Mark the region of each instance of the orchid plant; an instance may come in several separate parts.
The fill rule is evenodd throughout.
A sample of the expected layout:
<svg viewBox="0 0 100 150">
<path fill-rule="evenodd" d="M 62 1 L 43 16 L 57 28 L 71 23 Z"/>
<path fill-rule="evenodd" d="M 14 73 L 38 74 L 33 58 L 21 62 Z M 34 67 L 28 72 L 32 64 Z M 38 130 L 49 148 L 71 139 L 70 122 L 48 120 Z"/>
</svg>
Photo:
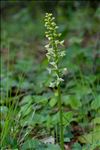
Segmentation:
<svg viewBox="0 0 100 150">
<path fill-rule="evenodd" d="M 61 94 L 61 90 L 60 83 L 64 81 L 62 77 L 63 73 L 68 70 L 65 68 L 61 68 L 60 65 L 60 61 L 63 56 L 65 56 L 65 51 L 63 50 L 61 50 L 61 46 L 63 46 L 64 42 L 64 40 L 60 40 L 61 34 L 62 33 L 58 33 L 57 28 L 58 30 L 58 27 L 55 22 L 55 19 L 51 13 L 46 13 L 45 20 L 45 24 L 46 30 L 45 34 L 48 39 L 49 42 L 48 43 L 45 47 L 47 51 L 46 55 L 48 59 L 49 64 L 49 68 L 48 69 L 49 73 L 53 76 L 52 81 L 50 84 L 50 87 L 57 87 L 58 99 L 58 104 L 59 118 L 60 122 L 59 120 L 60 134 L 59 132 L 60 138 L 60 145 L 62 150 L 64 150 L 64 141 L 63 124 L 63 114 L 62 103 Z"/>
</svg>

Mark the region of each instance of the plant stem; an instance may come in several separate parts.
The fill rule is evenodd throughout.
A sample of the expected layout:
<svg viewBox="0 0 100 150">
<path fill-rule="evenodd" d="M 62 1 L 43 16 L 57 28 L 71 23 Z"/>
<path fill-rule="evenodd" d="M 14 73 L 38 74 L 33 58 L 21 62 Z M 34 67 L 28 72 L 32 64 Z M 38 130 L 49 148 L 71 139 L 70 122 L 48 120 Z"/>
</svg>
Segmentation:
<svg viewBox="0 0 100 150">
<path fill-rule="evenodd" d="M 55 82 L 53 83 L 52 83 L 54 88 L 54 86 L 56 86 L 58 91 L 58 101 L 59 117 L 59 123 L 60 131 L 59 133 L 61 134 L 58 134 L 58 130 L 57 128 L 56 136 L 60 135 L 60 145 L 62 150 L 64 150 L 64 142 L 63 125 L 63 114 L 62 105 L 61 94 L 60 83 L 64 80 L 61 78 L 62 72 L 58 70 L 61 68 L 59 67 L 60 59 L 63 56 L 61 50 L 60 52 L 59 45 L 61 45 L 62 47 L 63 41 L 61 41 L 59 37 L 61 36 L 57 31 L 58 26 L 56 24 L 54 21 L 54 18 L 51 13 L 46 13 L 45 22 L 45 27 L 47 28 L 46 37 L 47 37 L 49 41 L 49 45 L 46 45 L 47 52 L 47 56 L 48 60 L 49 61 L 51 66 L 51 70 L 55 78 Z M 59 141 L 58 137 L 57 136 L 57 141 Z"/>
<path fill-rule="evenodd" d="M 64 150 L 64 140 L 63 127 L 63 116 L 62 105 L 61 96 L 61 92 L 60 85 L 58 85 L 58 103 L 59 107 L 58 105 L 59 109 L 59 113 L 60 123 L 60 145 L 62 150 Z"/>
<path fill-rule="evenodd" d="M 60 145 L 62 150 L 64 150 L 64 140 L 63 127 L 63 114 L 62 107 L 61 94 L 60 84 L 59 83 L 57 88 L 58 90 L 58 103 L 59 113 L 60 127 Z M 57 67 L 58 69 L 58 57 L 57 48 L 53 40 L 53 48 L 55 51 L 56 57 L 55 58 L 55 62 L 57 62 Z M 57 69 L 56 72 L 59 77 L 59 70 Z"/>
</svg>

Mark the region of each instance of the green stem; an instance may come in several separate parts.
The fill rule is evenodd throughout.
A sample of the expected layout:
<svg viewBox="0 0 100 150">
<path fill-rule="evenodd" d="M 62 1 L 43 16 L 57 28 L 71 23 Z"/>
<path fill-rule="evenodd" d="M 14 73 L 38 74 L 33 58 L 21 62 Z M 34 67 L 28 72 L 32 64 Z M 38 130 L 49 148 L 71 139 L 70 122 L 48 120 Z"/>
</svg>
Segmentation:
<svg viewBox="0 0 100 150">
<path fill-rule="evenodd" d="M 62 107 L 61 94 L 60 83 L 57 88 L 58 90 L 58 102 L 59 114 L 60 124 L 59 122 L 60 126 L 60 142 L 61 150 L 64 150 L 64 140 L 63 127 L 63 114 Z M 55 56 L 56 56 L 54 61 L 56 62 L 57 66 L 57 68 L 58 68 L 58 58 L 59 60 L 58 56 L 57 47 L 55 43 L 54 37 L 53 36 L 53 41 L 52 45 L 55 52 Z M 56 72 L 59 77 L 60 72 L 59 74 L 59 69 L 56 70 L 56 71 Z"/>
<path fill-rule="evenodd" d="M 64 139 L 63 126 L 63 116 L 62 105 L 61 96 L 61 92 L 60 85 L 58 85 L 58 101 L 59 107 L 58 105 L 59 109 L 59 113 L 60 123 L 60 145 L 62 150 L 64 150 Z"/>
</svg>

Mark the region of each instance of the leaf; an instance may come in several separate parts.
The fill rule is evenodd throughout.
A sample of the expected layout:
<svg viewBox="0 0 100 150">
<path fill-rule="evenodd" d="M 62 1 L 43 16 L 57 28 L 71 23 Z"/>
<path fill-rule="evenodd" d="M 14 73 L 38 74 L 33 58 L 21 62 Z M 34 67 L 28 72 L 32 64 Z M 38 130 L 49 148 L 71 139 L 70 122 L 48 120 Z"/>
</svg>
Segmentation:
<svg viewBox="0 0 100 150">
<path fill-rule="evenodd" d="M 71 97 L 70 102 L 70 104 L 73 109 L 79 109 L 77 108 L 81 107 L 82 103 L 81 105 L 80 99 L 76 96 L 71 96 L 70 99 Z"/>
<path fill-rule="evenodd" d="M 24 150 L 32 149 L 30 150 L 36 150 L 38 146 L 41 146 L 41 144 L 38 140 L 32 139 L 30 139 L 26 141 L 23 143 L 23 145 L 21 149 Z"/>
<path fill-rule="evenodd" d="M 97 142 L 100 147 L 100 130 L 96 130 L 98 131 L 94 131 L 88 134 L 83 134 L 85 135 L 81 136 L 78 138 L 81 143 L 83 143 L 92 144 Z"/>
<path fill-rule="evenodd" d="M 62 99 L 65 105 L 69 105 L 70 103 L 70 96 L 68 95 L 62 95 Z"/>
<path fill-rule="evenodd" d="M 52 144 L 48 144 L 48 148 L 44 149 L 45 150 L 61 150 L 59 146 L 55 144 L 56 145 Z"/>
<path fill-rule="evenodd" d="M 65 137 L 67 138 L 64 138 L 64 142 L 70 142 L 70 138 L 69 137 Z"/>
<path fill-rule="evenodd" d="M 29 150 L 27 149 L 36 150 L 61 150 L 59 146 L 55 144 L 45 144 L 39 141 L 39 140 L 34 139 L 30 139 L 25 142 L 24 143 L 21 149 L 22 150 Z"/>
<path fill-rule="evenodd" d="M 59 112 L 55 113 L 54 115 L 52 115 L 51 119 L 51 123 L 52 125 L 56 125 L 59 121 Z"/>
<path fill-rule="evenodd" d="M 91 106 L 91 108 L 97 110 L 99 107 L 100 109 L 100 94 L 99 97 L 98 95 L 94 101 L 92 101 Z"/>
<path fill-rule="evenodd" d="M 57 102 L 57 98 L 52 98 L 49 103 L 50 106 L 53 107 L 55 106 Z"/>
<path fill-rule="evenodd" d="M 23 116 L 25 116 L 29 114 L 33 109 L 32 110 L 32 105 L 28 104 L 26 104 L 22 106 L 20 112 L 22 115 Z"/>
<path fill-rule="evenodd" d="M 40 104 L 45 105 L 48 103 L 48 95 L 44 95 L 40 96 L 37 95 L 33 96 L 33 98 L 35 102 Z"/>
<path fill-rule="evenodd" d="M 20 103 L 20 105 L 23 105 L 29 103 L 27 104 L 31 104 L 32 100 L 33 100 L 31 95 L 27 95 L 26 97 L 25 95 Z"/>
<path fill-rule="evenodd" d="M 42 124 L 47 120 L 47 116 L 45 115 L 37 114 L 37 112 L 34 116 L 33 121 L 32 119 L 33 123 L 34 124 Z"/>
<path fill-rule="evenodd" d="M 73 112 L 69 111 L 71 112 L 64 113 L 63 116 L 63 122 L 66 126 L 70 124 L 70 123 L 73 119 Z"/>
<path fill-rule="evenodd" d="M 82 150 L 82 148 L 80 144 L 79 143 L 75 143 L 72 147 L 72 150 Z"/>
<path fill-rule="evenodd" d="M 92 121 L 93 124 L 100 124 L 100 117 L 95 117 Z"/>
</svg>

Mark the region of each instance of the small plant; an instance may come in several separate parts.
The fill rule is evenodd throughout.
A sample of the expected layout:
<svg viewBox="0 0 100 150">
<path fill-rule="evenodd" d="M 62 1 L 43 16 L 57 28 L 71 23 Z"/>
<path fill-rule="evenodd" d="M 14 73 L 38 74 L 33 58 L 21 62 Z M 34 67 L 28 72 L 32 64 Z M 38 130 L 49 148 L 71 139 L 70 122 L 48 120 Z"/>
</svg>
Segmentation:
<svg viewBox="0 0 100 150">
<path fill-rule="evenodd" d="M 59 116 L 60 124 L 59 122 L 60 130 L 60 145 L 62 150 L 64 149 L 64 142 L 63 125 L 63 114 L 62 105 L 61 94 L 61 90 L 60 85 L 63 80 L 62 78 L 63 72 L 67 69 L 65 68 L 60 68 L 60 62 L 61 58 L 65 55 L 65 51 L 61 50 L 59 47 L 59 46 L 63 46 L 64 41 L 61 41 L 60 39 L 61 35 L 62 34 L 57 32 L 58 27 L 54 21 L 55 18 L 53 17 L 51 13 L 46 13 L 45 20 L 45 26 L 47 30 L 45 33 L 47 38 L 48 38 L 49 42 L 46 46 L 45 46 L 47 50 L 47 54 L 46 55 L 48 59 L 49 65 L 50 65 L 48 69 L 49 73 L 51 73 L 51 74 L 53 78 L 52 77 L 52 82 L 50 83 L 50 87 L 57 87 L 58 95 L 58 104 Z"/>
</svg>

